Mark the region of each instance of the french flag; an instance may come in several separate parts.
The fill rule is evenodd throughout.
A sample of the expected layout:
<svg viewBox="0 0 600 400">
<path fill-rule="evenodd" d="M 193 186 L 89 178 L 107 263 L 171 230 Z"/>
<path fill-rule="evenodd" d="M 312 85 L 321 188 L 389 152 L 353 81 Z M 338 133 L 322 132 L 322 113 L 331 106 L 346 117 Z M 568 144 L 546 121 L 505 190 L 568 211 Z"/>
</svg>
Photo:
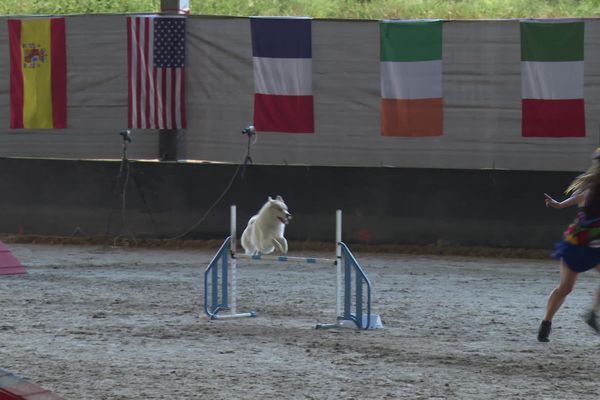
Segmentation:
<svg viewBox="0 0 600 400">
<path fill-rule="evenodd" d="M 312 86 L 312 48 L 311 19 L 294 17 L 250 17 L 251 28 L 255 90 L 254 101 L 254 126 L 258 132 L 314 133 L 314 112 Z"/>
</svg>

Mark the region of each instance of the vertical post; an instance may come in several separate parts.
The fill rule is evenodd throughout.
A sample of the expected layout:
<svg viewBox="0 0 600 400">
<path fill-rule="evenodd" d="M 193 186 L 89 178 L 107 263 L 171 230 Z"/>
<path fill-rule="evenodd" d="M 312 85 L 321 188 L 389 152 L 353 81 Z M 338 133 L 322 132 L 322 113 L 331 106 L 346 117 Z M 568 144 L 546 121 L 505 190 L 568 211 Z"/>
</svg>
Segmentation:
<svg viewBox="0 0 600 400">
<path fill-rule="evenodd" d="M 342 240 L 342 210 L 338 209 L 336 212 L 336 235 L 335 239 L 336 241 L 336 272 L 336 320 L 341 314 L 341 302 L 342 280 L 342 250 L 340 244 Z"/>
<path fill-rule="evenodd" d="M 178 129 L 159 129 L 158 157 L 160 161 L 177 161 L 178 157 L 178 141 L 179 133 Z M 161 14 L 189 14 L 189 0 L 160 0 Z"/>
<path fill-rule="evenodd" d="M 356 316 L 360 328 L 368 328 L 371 321 L 367 321 L 366 326 L 363 326 L 363 291 L 362 289 L 363 279 L 358 272 L 355 272 L 356 286 L 355 292 L 356 300 L 355 298 Z"/>
<path fill-rule="evenodd" d="M 344 298 L 343 315 L 344 319 L 348 319 L 351 315 L 352 297 L 352 264 L 348 258 L 348 254 L 344 254 Z"/>
<path fill-rule="evenodd" d="M 229 264 L 228 262 L 229 254 L 227 254 L 227 249 L 225 249 L 222 258 L 221 286 L 222 297 L 221 301 L 224 306 L 228 306 L 228 284 L 229 286 L 228 275 Z"/>
<path fill-rule="evenodd" d="M 160 0 L 161 8 L 161 13 L 182 14 L 189 14 L 190 10 L 189 5 L 189 0 Z"/>
<path fill-rule="evenodd" d="M 237 284 L 237 260 L 235 257 L 237 243 L 236 245 L 236 205 L 232 205 L 230 209 L 230 244 L 231 266 L 231 314 L 236 314 Z"/>
<path fill-rule="evenodd" d="M 216 310 L 219 304 L 219 281 L 218 274 L 219 270 L 218 265 L 214 267 L 213 267 L 211 271 L 211 295 L 212 293 L 211 300 L 212 300 L 211 309 L 212 311 Z"/>
<path fill-rule="evenodd" d="M 237 246 L 236 241 L 237 243 L 236 232 L 236 205 L 231 205 L 230 210 L 230 250 L 232 255 L 234 256 L 236 252 Z"/>
</svg>

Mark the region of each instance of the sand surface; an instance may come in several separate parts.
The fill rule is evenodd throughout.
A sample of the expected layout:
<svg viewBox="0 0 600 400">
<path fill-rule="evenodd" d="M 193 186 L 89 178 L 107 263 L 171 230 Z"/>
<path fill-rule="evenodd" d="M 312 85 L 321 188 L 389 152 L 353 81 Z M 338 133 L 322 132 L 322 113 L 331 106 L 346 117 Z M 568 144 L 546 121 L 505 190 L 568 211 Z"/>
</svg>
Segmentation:
<svg viewBox="0 0 600 400">
<path fill-rule="evenodd" d="M 70 400 L 133 399 L 573 399 L 599 399 L 600 339 L 580 319 L 600 281 L 595 271 L 584 274 L 556 318 L 550 344 L 537 343 L 536 332 L 548 294 L 559 278 L 555 261 L 402 255 L 355 254 L 374 284 L 373 311 L 381 316 L 385 327 L 380 330 L 315 330 L 316 322 L 333 322 L 335 303 L 335 268 L 325 266 L 273 263 L 240 264 L 238 310 L 257 310 L 257 318 L 211 321 L 203 314 L 203 271 L 215 252 L 202 250 L 168 250 L 56 245 L 10 244 L 11 250 L 29 270 L 27 275 L 0 276 L 0 367 L 30 380 Z M 310 256 L 332 257 L 325 253 Z"/>
</svg>

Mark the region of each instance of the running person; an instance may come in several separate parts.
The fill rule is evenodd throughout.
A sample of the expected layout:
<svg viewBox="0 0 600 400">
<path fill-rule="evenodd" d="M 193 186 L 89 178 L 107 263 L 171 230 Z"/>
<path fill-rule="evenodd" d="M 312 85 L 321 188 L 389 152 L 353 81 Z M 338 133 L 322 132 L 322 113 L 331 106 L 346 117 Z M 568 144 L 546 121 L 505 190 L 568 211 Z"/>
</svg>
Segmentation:
<svg viewBox="0 0 600 400">
<path fill-rule="evenodd" d="M 538 333 L 538 340 L 542 342 L 548 342 L 551 329 L 552 319 L 574 287 L 579 274 L 594 268 L 600 273 L 600 147 L 594 154 L 591 165 L 588 170 L 575 178 L 565 192 L 571 196 L 561 202 L 554 200 L 551 196 L 544 194 L 546 207 L 563 208 L 578 205 L 578 212 L 576 218 L 563 234 L 563 239 L 557 243 L 552 256 L 560 261 L 560 282 L 553 290 L 548 298 L 545 315 L 540 325 Z M 591 310 L 585 314 L 585 322 L 600 334 L 600 325 L 597 321 L 597 313 L 600 309 L 600 289 L 599 287 Z"/>
</svg>

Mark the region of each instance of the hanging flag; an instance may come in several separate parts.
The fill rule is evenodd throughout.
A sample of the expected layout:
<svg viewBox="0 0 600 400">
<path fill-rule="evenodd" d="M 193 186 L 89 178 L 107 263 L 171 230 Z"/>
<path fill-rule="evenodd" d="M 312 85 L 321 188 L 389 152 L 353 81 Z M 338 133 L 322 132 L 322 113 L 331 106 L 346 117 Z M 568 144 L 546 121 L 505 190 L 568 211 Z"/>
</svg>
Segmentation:
<svg viewBox="0 0 600 400">
<path fill-rule="evenodd" d="M 138 129 L 173 129 L 186 128 L 185 95 L 185 45 L 186 23 L 185 17 L 134 16 L 127 19 L 128 53 L 128 127 Z"/>
<path fill-rule="evenodd" d="M 442 21 L 380 21 L 380 72 L 381 94 L 381 132 L 383 136 L 438 136 L 443 134 L 442 62 Z"/>
<path fill-rule="evenodd" d="M 308 133 L 314 133 L 314 119 L 312 85 L 312 51 L 311 18 L 277 17 L 250 17 L 251 27 L 255 90 L 254 101 L 254 125 L 257 131 Z"/>
<path fill-rule="evenodd" d="M 30 19 L 9 19 L 8 24 L 10 59 L 10 127 L 14 129 L 21 128 L 39 129 L 50 128 L 66 128 L 67 122 L 67 69 L 65 27 L 65 18 L 49 18 L 41 19 Z"/>
<path fill-rule="evenodd" d="M 584 22 L 520 22 L 521 46 L 522 106 L 522 136 L 527 137 L 585 137 L 585 110 L 583 90 L 584 76 Z"/>
</svg>

